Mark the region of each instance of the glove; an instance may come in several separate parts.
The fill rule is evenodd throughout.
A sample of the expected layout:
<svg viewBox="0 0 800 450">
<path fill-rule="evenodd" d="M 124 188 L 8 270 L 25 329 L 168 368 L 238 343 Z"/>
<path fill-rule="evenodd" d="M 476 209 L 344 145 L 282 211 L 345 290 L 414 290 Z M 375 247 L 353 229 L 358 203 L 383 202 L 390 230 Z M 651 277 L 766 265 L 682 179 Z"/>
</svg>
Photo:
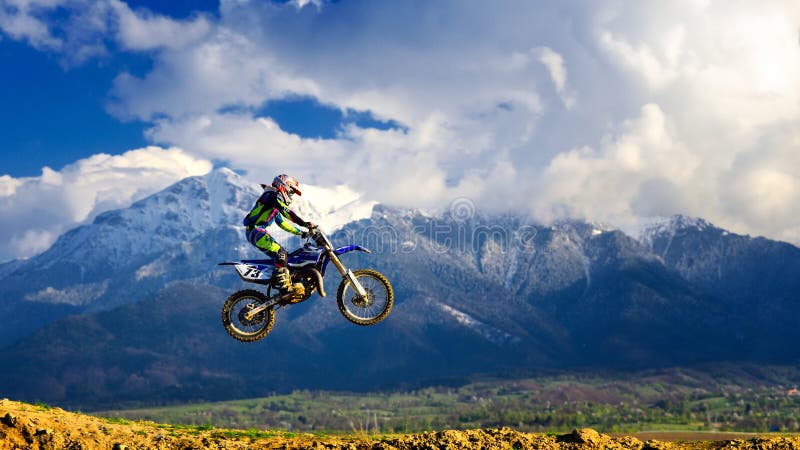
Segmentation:
<svg viewBox="0 0 800 450">
<path fill-rule="evenodd" d="M 305 238 L 312 236 L 313 232 L 317 227 L 317 225 L 311 222 L 307 222 L 306 225 L 307 231 L 302 232 L 302 237 Z"/>
</svg>

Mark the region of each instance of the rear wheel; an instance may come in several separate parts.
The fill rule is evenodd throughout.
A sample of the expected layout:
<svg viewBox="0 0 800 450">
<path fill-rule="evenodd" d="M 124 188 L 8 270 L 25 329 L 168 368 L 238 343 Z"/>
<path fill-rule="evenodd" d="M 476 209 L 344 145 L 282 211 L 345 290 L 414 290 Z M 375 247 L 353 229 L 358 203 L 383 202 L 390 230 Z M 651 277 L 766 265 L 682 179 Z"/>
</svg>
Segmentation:
<svg viewBox="0 0 800 450">
<path fill-rule="evenodd" d="M 223 305 L 222 314 L 222 322 L 225 329 L 231 337 L 243 342 L 253 342 L 264 338 L 271 330 L 275 321 L 275 311 L 271 308 L 264 310 L 249 319 L 245 315 L 252 309 L 264 303 L 268 300 L 261 292 L 249 289 L 236 292 L 229 297 Z"/>
<path fill-rule="evenodd" d="M 339 286 L 337 294 L 337 302 L 340 312 L 350 321 L 359 325 L 366 326 L 375 324 L 383 320 L 389 313 L 393 305 L 393 290 L 388 280 L 379 272 L 369 269 L 363 269 L 352 272 L 367 293 L 366 297 L 362 298 L 358 295 L 349 279 L 345 277 Z"/>
</svg>

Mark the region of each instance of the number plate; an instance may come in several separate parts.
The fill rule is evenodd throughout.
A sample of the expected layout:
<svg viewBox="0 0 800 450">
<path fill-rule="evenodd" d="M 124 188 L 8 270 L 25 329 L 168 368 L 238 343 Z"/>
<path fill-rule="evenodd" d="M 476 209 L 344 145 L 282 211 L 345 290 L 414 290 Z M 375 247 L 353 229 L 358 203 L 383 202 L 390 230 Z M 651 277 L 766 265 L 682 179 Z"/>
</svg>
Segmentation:
<svg viewBox="0 0 800 450">
<path fill-rule="evenodd" d="M 235 267 L 240 276 L 247 281 L 261 280 L 265 281 L 271 279 L 273 268 L 269 266 L 263 265 L 237 264 Z"/>
</svg>

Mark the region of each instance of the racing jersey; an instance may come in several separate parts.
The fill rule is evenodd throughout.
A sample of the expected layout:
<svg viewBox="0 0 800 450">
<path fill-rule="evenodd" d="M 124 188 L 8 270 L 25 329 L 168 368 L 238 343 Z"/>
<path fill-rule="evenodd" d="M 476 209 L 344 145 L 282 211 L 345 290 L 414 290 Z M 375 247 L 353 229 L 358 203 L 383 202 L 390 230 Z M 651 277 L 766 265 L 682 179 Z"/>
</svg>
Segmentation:
<svg viewBox="0 0 800 450">
<path fill-rule="evenodd" d="M 290 209 L 279 197 L 276 191 L 267 189 L 259 198 L 252 209 L 243 220 L 243 224 L 249 232 L 255 227 L 261 227 L 265 228 L 269 226 L 273 223 L 277 223 L 279 227 L 288 232 L 298 235 L 303 234 L 291 223 L 293 222 L 302 226 L 307 226 L 307 222 L 302 219 Z"/>
</svg>

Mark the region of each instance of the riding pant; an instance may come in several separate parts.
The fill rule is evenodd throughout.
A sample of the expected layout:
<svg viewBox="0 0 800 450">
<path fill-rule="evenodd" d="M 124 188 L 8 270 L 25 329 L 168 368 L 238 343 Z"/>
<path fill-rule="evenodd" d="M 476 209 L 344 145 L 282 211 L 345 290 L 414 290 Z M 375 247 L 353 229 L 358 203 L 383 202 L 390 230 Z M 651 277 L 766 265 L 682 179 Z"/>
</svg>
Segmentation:
<svg viewBox="0 0 800 450">
<path fill-rule="evenodd" d="M 248 241 L 269 256 L 275 259 L 275 267 L 277 268 L 286 267 L 288 263 L 287 261 L 288 257 L 286 250 L 272 238 L 272 237 L 264 227 L 251 227 L 246 228 Z"/>
</svg>

